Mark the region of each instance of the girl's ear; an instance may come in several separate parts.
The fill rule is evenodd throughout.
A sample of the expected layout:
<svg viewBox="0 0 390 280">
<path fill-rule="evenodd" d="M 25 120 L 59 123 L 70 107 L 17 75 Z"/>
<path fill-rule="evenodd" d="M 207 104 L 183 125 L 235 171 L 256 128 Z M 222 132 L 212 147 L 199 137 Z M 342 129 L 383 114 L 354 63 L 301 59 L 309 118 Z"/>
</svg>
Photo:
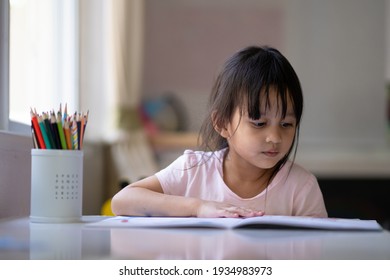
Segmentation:
<svg viewBox="0 0 390 280">
<path fill-rule="evenodd" d="M 226 125 L 221 125 L 217 120 L 216 116 L 216 112 L 213 112 L 211 116 L 213 124 L 213 126 L 217 133 L 221 135 L 224 138 L 228 139 L 230 136 L 229 132 L 225 126 Z"/>
</svg>

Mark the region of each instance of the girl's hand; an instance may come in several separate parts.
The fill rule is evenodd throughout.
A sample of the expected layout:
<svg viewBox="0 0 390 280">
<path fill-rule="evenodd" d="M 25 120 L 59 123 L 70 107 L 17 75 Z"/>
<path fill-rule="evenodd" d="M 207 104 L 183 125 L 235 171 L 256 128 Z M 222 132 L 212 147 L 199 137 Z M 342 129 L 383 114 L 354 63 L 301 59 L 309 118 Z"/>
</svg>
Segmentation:
<svg viewBox="0 0 390 280">
<path fill-rule="evenodd" d="M 202 201 L 199 206 L 197 213 L 197 217 L 210 218 L 224 217 L 227 218 L 250 217 L 259 216 L 265 215 L 263 211 L 256 210 L 248 208 L 235 206 L 230 204 L 223 203 L 210 201 Z"/>
</svg>

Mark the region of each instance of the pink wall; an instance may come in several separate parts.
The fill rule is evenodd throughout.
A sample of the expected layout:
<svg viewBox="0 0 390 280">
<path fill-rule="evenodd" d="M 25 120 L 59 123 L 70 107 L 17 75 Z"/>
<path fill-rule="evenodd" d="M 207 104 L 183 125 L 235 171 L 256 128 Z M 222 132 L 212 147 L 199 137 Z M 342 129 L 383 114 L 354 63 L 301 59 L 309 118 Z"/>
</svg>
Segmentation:
<svg viewBox="0 0 390 280">
<path fill-rule="evenodd" d="M 172 0 L 165 1 L 147 0 L 145 8 L 145 37 L 143 87 L 143 95 L 148 96 L 156 96 L 168 91 L 173 91 L 182 97 L 187 105 L 190 117 L 194 122 L 199 121 L 196 115 L 203 110 L 215 76 L 220 66 L 232 53 L 241 48 L 252 44 L 269 45 L 282 49 L 284 43 L 284 17 L 283 10 L 279 7 L 259 1 L 194 1 Z M 194 128 L 199 125 L 195 123 Z"/>
</svg>

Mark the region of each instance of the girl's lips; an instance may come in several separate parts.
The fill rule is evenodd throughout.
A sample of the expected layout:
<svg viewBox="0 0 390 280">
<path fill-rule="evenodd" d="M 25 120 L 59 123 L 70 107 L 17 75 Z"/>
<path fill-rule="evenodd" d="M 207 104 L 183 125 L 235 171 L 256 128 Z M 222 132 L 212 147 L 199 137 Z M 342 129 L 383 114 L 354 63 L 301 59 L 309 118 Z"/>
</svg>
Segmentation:
<svg viewBox="0 0 390 280">
<path fill-rule="evenodd" d="M 277 151 L 266 151 L 264 152 L 263 153 L 263 154 L 269 157 L 275 157 L 280 153 Z"/>
</svg>

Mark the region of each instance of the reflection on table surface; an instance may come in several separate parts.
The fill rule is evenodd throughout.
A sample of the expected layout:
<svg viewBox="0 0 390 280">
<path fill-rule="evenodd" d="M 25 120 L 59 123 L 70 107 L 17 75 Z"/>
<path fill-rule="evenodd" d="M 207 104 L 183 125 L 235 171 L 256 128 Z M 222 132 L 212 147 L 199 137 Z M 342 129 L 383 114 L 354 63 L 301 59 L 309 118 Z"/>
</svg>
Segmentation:
<svg viewBox="0 0 390 280">
<path fill-rule="evenodd" d="M 94 220 L 89 217 L 85 217 L 82 223 L 68 224 L 44 224 L 30 223 L 28 218 L 0 221 L 0 259 L 190 259 L 194 260 L 199 259 L 390 259 L 390 235 L 389 231 L 373 232 L 349 231 L 295 230 L 247 229 L 238 229 L 232 230 L 191 228 L 183 229 L 161 229 L 97 228 L 86 227 L 85 223 Z"/>
<path fill-rule="evenodd" d="M 390 235 L 376 232 L 365 233 L 359 232 L 341 232 L 319 231 L 287 230 L 258 230 L 248 229 L 230 230 L 178 229 L 136 229 L 131 230 L 120 228 L 111 230 L 110 234 L 111 242 L 111 254 L 117 258 L 136 259 L 258 259 L 390 259 Z"/>
<path fill-rule="evenodd" d="M 144 229 L 146 230 L 136 229 L 130 231 L 122 228 L 120 229 L 111 229 L 111 253 L 119 258 L 165 259 L 317 259 L 321 257 L 321 243 L 319 239 L 312 238 L 304 239 L 305 232 L 263 230 L 262 232 L 255 230 L 227 230 L 213 229 L 209 230 L 199 229 Z"/>
</svg>

